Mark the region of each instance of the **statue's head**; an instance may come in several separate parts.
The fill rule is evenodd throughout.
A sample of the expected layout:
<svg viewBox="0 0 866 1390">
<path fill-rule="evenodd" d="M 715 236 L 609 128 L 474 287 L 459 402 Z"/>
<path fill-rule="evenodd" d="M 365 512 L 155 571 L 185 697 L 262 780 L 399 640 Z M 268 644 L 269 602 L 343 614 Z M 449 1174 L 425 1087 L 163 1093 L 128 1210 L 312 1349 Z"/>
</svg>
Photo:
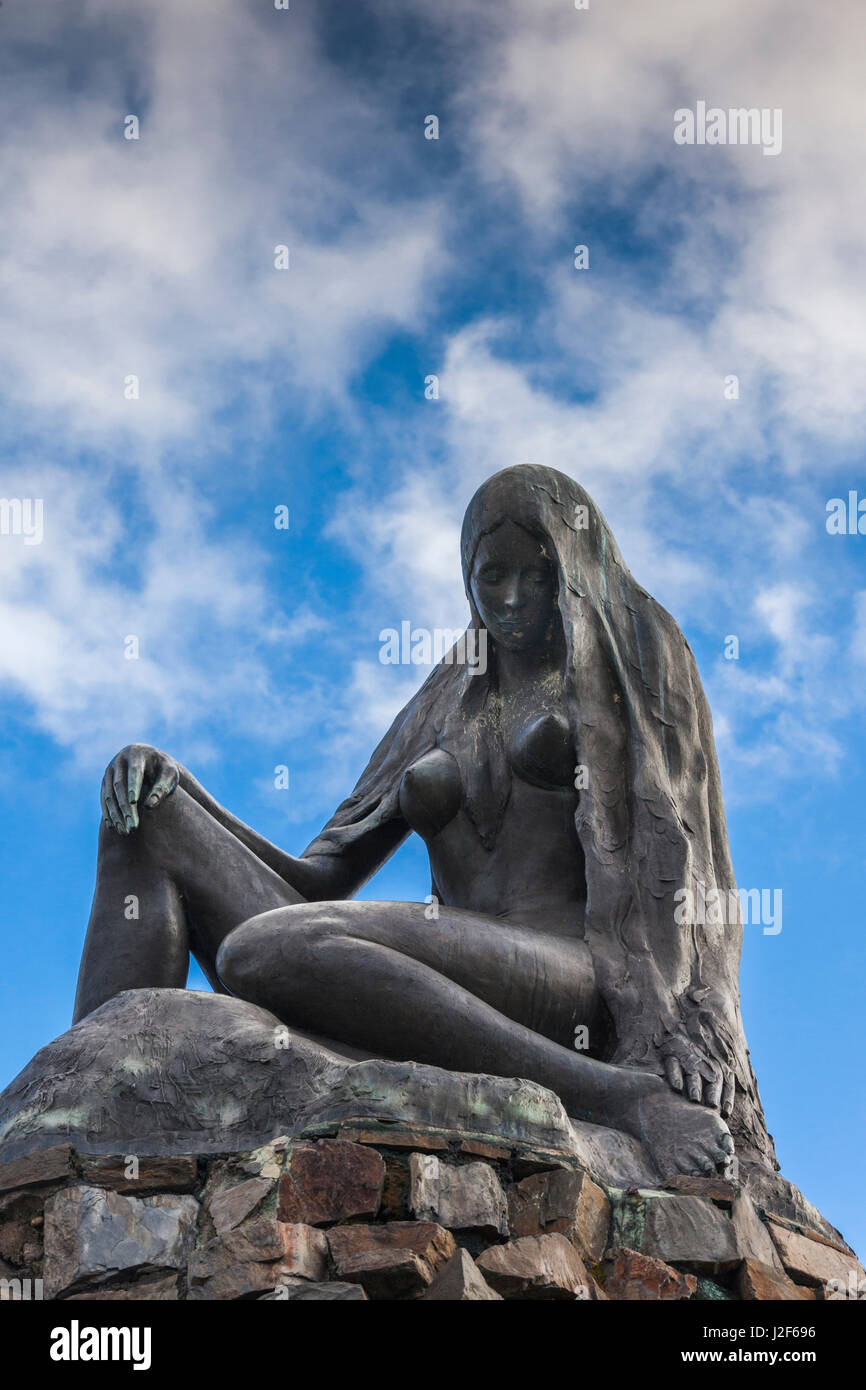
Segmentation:
<svg viewBox="0 0 866 1390">
<path fill-rule="evenodd" d="M 495 642 L 511 649 L 520 650 L 537 645 L 547 638 L 556 612 L 557 576 L 543 540 L 515 520 L 507 517 L 482 536 L 475 550 L 468 581 L 470 599 L 483 625 Z"/>
<path fill-rule="evenodd" d="M 487 629 L 494 643 L 517 651 L 555 640 L 560 586 L 570 580 L 566 568 L 575 557 L 579 531 L 583 528 L 583 559 L 589 561 L 605 523 L 583 489 L 567 476 L 545 467 L 520 465 L 505 469 L 486 480 L 474 495 L 465 514 L 461 539 L 461 551 L 465 588 L 475 621 Z M 585 514 L 581 528 L 580 508 Z"/>
</svg>

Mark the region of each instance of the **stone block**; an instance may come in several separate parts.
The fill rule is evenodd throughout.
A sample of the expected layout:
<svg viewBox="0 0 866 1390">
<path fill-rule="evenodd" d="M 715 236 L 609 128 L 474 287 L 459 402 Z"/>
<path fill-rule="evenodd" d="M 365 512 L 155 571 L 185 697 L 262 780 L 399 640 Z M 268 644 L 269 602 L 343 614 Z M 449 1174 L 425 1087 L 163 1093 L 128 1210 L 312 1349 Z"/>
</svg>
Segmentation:
<svg viewBox="0 0 866 1390">
<path fill-rule="evenodd" d="M 616 1248 L 605 1262 L 605 1291 L 610 1299 L 616 1301 L 653 1301 L 686 1300 L 695 1297 L 698 1281 L 696 1276 L 680 1272 L 661 1260 L 630 1249 Z"/>
<path fill-rule="evenodd" d="M 778 1219 L 770 1218 L 769 1228 L 779 1256 L 786 1270 L 795 1282 L 815 1287 L 831 1286 L 833 1292 L 837 1284 L 847 1285 L 853 1280 L 856 1285 L 866 1278 L 866 1272 L 853 1254 L 823 1239 L 802 1234 L 781 1223 Z"/>
<path fill-rule="evenodd" d="M 392 1222 L 381 1225 L 349 1225 L 332 1228 L 327 1234 L 337 1279 L 361 1283 L 371 1299 L 403 1299 L 417 1297 L 431 1284 L 436 1273 L 457 1250 L 452 1234 L 436 1223 L 418 1222 Z"/>
<path fill-rule="evenodd" d="M 421 1297 L 422 1301 L 502 1301 L 502 1296 L 490 1287 L 466 1249 L 459 1249 L 438 1273 L 429 1287 Z"/>
<path fill-rule="evenodd" d="M 613 1245 L 642 1252 L 667 1264 L 687 1264 L 699 1273 L 714 1274 L 736 1269 L 741 1259 L 737 1251 L 733 1224 L 728 1214 L 712 1202 L 696 1196 L 649 1191 L 639 1191 L 633 1194 L 619 1192 L 614 1200 Z"/>
<path fill-rule="evenodd" d="M 17 1188 L 32 1187 L 53 1182 L 67 1180 L 75 1175 L 75 1151 L 71 1144 L 64 1144 L 42 1149 L 12 1161 L 0 1163 L 0 1192 L 7 1192 Z"/>
<path fill-rule="evenodd" d="M 782 1266 L 768 1228 L 761 1219 L 749 1195 L 741 1194 L 732 1203 L 731 1218 L 737 1252 L 743 1260 L 753 1261 L 782 1273 Z"/>
<path fill-rule="evenodd" d="M 189 1263 L 190 1297 L 197 1300 L 238 1299 L 301 1280 L 321 1282 L 327 1278 L 328 1246 L 324 1233 L 306 1224 L 260 1220 L 232 1230 L 216 1238 L 194 1252 Z"/>
<path fill-rule="evenodd" d="M 235 1185 L 217 1191 L 206 1200 L 206 1209 L 211 1218 L 216 1234 L 222 1235 L 238 1226 L 254 1213 L 274 1190 L 275 1184 L 271 1178 L 253 1177 Z"/>
<path fill-rule="evenodd" d="M 508 1159 L 511 1153 L 511 1148 L 507 1146 L 499 1146 L 489 1143 L 473 1140 L 463 1139 L 458 1146 L 459 1153 L 483 1158 L 490 1161 L 501 1162 Z"/>
<path fill-rule="evenodd" d="M 508 1189 L 509 1226 L 513 1237 L 561 1233 L 574 1243 L 585 1260 L 592 1262 L 600 1260 L 607 1245 L 610 1218 L 610 1204 L 604 1192 L 581 1170 L 560 1169 L 534 1174 Z"/>
<path fill-rule="evenodd" d="M 350 1141 L 387 1148 L 410 1150 L 447 1151 L 448 1147 L 447 1139 L 440 1135 L 390 1126 L 383 1126 L 378 1129 L 361 1129 L 349 1127 L 339 1130 L 338 1138 Z"/>
<path fill-rule="evenodd" d="M 128 1155 L 81 1155 L 78 1159 L 82 1185 L 94 1186 L 132 1194 L 157 1191 L 194 1192 L 198 1185 L 198 1162 L 194 1156 L 155 1157 Z M 136 1158 L 137 1176 L 128 1176 L 131 1170 L 130 1158 Z"/>
<path fill-rule="evenodd" d="M 582 1260 L 569 1240 L 564 1235 L 556 1234 L 522 1237 L 488 1249 L 479 1256 L 476 1263 L 486 1281 L 506 1299 L 571 1300 L 590 1297 L 589 1277 Z"/>
<path fill-rule="evenodd" d="M 459 1165 L 442 1163 L 435 1155 L 413 1153 L 410 1158 L 410 1210 L 421 1220 L 434 1222 L 452 1230 L 476 1230 L 490 1237 L 508 1234 L 508 1214 L 505 1194 L 494 1171 L 486 1162 L 475 1162 Z"/>
<path fill-rule="evenodd" d="M 731 1207 L 737 1194 L 737 1187 L 732 1183 L 720 1177 L 710 1177 L 679 1175 L 665 1183 L 665 1190 L 685 1195 L 691 1195 L 705 1198 L 725 1207 Z"/>
<path fill-rule="evenodd" d="M 161 1194 L 141 1199 L 93 1187 L 76 1185 L 58 1191 L 45 1202 L 44 1271 L 46 1297 L 50 1298 L 83 1284 L 102 1282 L 119 1274 L 149 1269 L 183 1269 L 194 1237 L 200 1204 L 191 1196 Z"/>
<path fill-rule="evenodd" d="M 789 1279 L 778 1262 L 773 1265 L 764 1264 L 757 1260 L 745 1259 L 737 1274 L 737 1284 L 741 1299 L 749 1301 L 783 1301 L 814 1300 L 815 1294 L 813 1290 L 802 1288 Z"/>
<path fill-rule="evenodd" d="M 278 1216 L 281 1221 L 319 1225 L 360 1217 L 375 1218 L 381 1201 L 385 1175 L 385 1165 L 381 1156 L 371 1147 L 338 1140 L 323 1140 L 317 1143 L 300 1143 L 292 1146 L 279 1188 Z"/>
</svg>

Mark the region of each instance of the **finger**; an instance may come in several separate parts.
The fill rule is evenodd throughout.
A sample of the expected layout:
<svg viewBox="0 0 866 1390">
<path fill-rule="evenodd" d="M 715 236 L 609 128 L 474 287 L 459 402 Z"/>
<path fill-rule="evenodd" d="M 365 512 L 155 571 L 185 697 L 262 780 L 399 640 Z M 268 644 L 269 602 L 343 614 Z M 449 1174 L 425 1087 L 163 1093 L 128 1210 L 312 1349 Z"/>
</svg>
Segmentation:
<svg viewBox="0 0 866 1390">
<path fill-rule="evenodd" d="M 128 798 L 127 790 L 128 776 L 128 764 L 126 756 L 119 754 L 114 764 L 114 772 L 113 787 L 118 808 L 128 829 L 134 828 L 134 823 Z"/>
<path fill-rule="evenodd" d="M 111 764 L 103 777 L 102 792 L 102 804 L 104 812 L 113 828 L 122 835 L 127 833 L 126 828 L 117 806 L 114 790 L 114 768 Z"/>
<path fill-rule="evenodd" d="M 727 1132 L 720 1136 L 719 1144 L 724 1153 L 729 1156 L 733 1154 L 735 1146 L 731 1134 Z"/>
<path fill-rule="evenodd" d="M 723 1117 L 727 1117 L 732 1113 L 734 1101 L 735 1089 L 735 1081 L 733 1073 L 729 1072 L 726 1077 L 722 1096 L 720 1110 Z"/>
<path fill-rule="evenodd" d="M 129 804 L 133 820 L 133 825 L 137 826 L 139 822 L 138 809 L 138 803 L 144 778 L 146 763 L 146 757 L 144 749 L 136 748 L 130 753 L 127 783 L 127 791 Z"/>
<path fill-rule="evenodd" d="M 683 1076 L 682 1069 L 678 1060 L 672 1056 L 668 1056 L 665 1060 L 665 1068 L 668 1081 L 672 1088 L 677 1091 L 682 1091 L 683 1087 Z"/>
<path fill-rule="evenodd" d="M 702 1098 L 702 1080 L 698 1072 L 688 1072 L 686 1075 L 686 1092 L 690 1100 L 696 1102 L 700 1103 Z"/>
<path fill-rule="evenodd" d="M 146 804 L 147 808 L 155 808 L 167 796 L 171 794 L 177 786 L 178 778 L 178 769 L 172 764 L 161 769 L 147 798 Z"/>
</svg>

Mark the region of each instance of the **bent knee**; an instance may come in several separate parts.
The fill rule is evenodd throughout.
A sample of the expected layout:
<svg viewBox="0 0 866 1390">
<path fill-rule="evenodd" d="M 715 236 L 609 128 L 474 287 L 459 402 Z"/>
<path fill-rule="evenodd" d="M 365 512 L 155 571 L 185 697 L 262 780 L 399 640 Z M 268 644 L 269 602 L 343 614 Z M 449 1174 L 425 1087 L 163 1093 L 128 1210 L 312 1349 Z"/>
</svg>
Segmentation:
<svg viewBox="0 0 866 1390">
<path fill-rule="evenodd" d="M 254 990 L 260 993 L 261 983 L 278 975 L 284 977 L 293 975 L 309 962 L 317 947 L 346 933 L 346 925 L 338 910 L 321 910 L 320 905 L 296 904 L 270 910 L 248 919 L 232 930 L 220 945 L 216 960 L 217 974 L 224 985 L 235 994 L 245 998 Z"/>
<path fill-rule="evenodd" d="M 167 797 L 154 808 L 138 805 L 138 824 L 123 834 L 103 818 L 100 825 L 99 840 L 100 853 L 118 854 L 139 857 L 145 855 L 157 858 L 165 857 L 161 852 L 166 845 L 172 848 L 185 829 L 179 819 L 183 813 L 182 801 L 177 791 Z"/>
</svg>

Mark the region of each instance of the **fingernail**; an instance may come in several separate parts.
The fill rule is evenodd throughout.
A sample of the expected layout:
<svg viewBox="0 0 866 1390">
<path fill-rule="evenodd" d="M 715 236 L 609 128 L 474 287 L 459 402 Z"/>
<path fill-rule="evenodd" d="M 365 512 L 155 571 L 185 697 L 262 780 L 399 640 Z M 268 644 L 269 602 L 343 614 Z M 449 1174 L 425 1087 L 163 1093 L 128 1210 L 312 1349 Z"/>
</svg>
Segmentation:
<svg viewBox="0 0 866 1390">
<path fill-rule="evenodd" d="M 147 807 L 153 807 L 157 805 L 159 800 L 158 795 L 154 794 L 149 797 L 147 803 Z"/>
</svg>

